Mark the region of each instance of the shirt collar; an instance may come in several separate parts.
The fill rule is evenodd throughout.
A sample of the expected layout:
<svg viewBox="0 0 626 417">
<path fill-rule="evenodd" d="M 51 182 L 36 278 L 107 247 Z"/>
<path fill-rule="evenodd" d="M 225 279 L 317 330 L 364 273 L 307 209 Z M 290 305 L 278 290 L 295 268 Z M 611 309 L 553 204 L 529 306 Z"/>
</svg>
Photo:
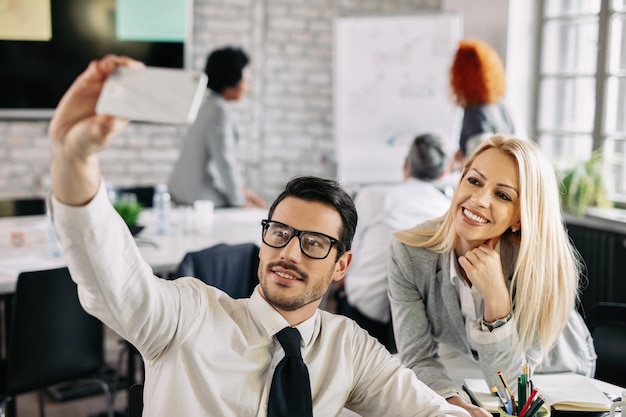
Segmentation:
<svg viewBox="0 0 626 417">
<path fill-rule="evenodd" d="M 249 300 L 249 307 L 252 320 L 261 328 L 264 329 L 266 335 L 270 340 L 279 331 L 284 328 L 289 326 L 289 324 L 282 315 L 273 308 L 260 294 L 259 285 L 257 285 Z M 309 345 L 314 339 L 316 334 L 319 334 L 320 322 L 320 315 L 318 309 L 314 315 L 296 326 L 300 333 L 305 347 Z"/>
<path fill-rule="evenodd" d="M 454 250 L 451 250 L 450 263 L 450 277 L 449 275 L 450 282 L 453 286 L 457 286 L 456 285 L 457 280 L 461 278 L 460 277 L 459 267 Z"/>
</svg>

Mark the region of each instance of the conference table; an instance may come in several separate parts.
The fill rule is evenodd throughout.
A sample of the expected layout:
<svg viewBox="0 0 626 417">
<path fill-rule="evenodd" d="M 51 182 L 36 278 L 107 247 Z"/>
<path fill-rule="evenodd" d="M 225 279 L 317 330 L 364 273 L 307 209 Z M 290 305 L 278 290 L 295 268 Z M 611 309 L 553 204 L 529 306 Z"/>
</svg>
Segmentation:
<svg viewBox="0 0 626 417">
<path fill-rule="evenodd" d="M 149 209 L 143 210 L 137 222 L 145 228 L 135 236 L 135 241 L 142 256 L 157 275 L 165 277 L 176 268 L 187 252 L 201 250 L 220 243 L 233 244 L 252 242 L 261 245 L 261 220 L 267 216 L 267 210 L 247 208 L 217 209 L 213 214 L 213 220 L 208 224 L 197 224 L 192 208 L 182 207 L 172 209 L 170 217 L 170 229 L 168 234 L 158 234 L 154 212 Z M 18 276 L 21 272 L 50 269 L 65 266 L 66 262 L 46 216 L 27 216 L 0 218 L 0 294 L 10 294 L 14 292 Z"/>
<path fill-rule="evenodd" d="M 261 220 L 267 216 L 267 210 L 242 208 L 230 209 L 218 209 L 214 211 L 213 220 L 208 226 L 196 224 L 193 209 L 186 207 L 172 209 L 170 220 L 170 230 L 168 234 L 157 234 L 155 214 L 148 208 L 141 213 L 138 223 L 146 227 L 134 238 L 142 256 L 157 275 L 164 277 L 175 270 L 187 252 L 199 250 L 221 243 L 234 244 L 251 242 L 261 245 Z M 14 293 L 18 276 L 22 272 L 55 268 L 66 266 L 66 262 L 58 244 L 53 238 L 52 230 L 46 215 L 27 216 L 0 218 L 0 296 L 9 296 Z M 134 358 L 136 354 L 130 347 L 128 358 L 127 367 L 130 385 L 134 380 Z M 621 394 L 621 388 L 598 381 L 604 392 L 617 396 Z M 358 416 L 345 409 L 341 416 Z"/>
</svg>

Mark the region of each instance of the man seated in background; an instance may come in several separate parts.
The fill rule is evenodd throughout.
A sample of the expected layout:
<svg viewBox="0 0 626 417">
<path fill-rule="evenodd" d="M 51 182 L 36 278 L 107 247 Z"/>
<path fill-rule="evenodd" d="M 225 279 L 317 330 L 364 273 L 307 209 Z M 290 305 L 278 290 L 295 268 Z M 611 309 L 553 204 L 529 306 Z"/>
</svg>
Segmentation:
<svg viewBox="0 0 626 417">
<path fill-rule="evenodd" d="M 168 187 L 174 201 L 178 204 L 192 205 L 196 200 L 212 200 L 215 207 L 230 207 L 245 206 L 262 208 L 266 205 L 262 198 L 247 188 L 244 184 L 238 163 L 236 150 L 238 137 L 235 121 L 229 111 L 227 102 L 240 100 L 247 90 L 248 68 L 249 59 L 245 52 L 238 48 L 227 47 L 215 50 L 208 56 L 205 69 L 208 79 L 208 92 L 194 122 L 190 127 L 177 162 L 170 177 Z"/>
<path fill-rule="evenodd" d="M 394 232 L 411 227 L 424 221 L 444 215 L 451 201 L 432 183 L 443 175 L 447 161 L 447 157 L 440 138 L 432 134 L 423 134 L 414 138 L 403 166 L 404 182 L 390 186 L 367 186 L 357 192 L 355 203 L 359 216 L 359 224 L 357 228 L 353 247 L 354 259 L 351 267 L 345 278 L 343 290 L 338 291 L 337 312 L 353 319 L 362 327 L 384 344 L 390 352 L 395 353 L 396 349 L 391 322 L 390 306 L 387 294 L 387 251 Z"/>
<path fill-rule="evenodd" d="M 336 182 L 314 177 L 299 177 L 290 181 L 271 207 L 261 226 L 263 243 L 259 255 L 259 284 L 250 298 L 233 299 L 221 291 L 190 277 L 168 280 L 157 278 L 139 253 L 135 241 L 107 198 L 97 155 L 126 123 L 116 117 L 94 114 L 97 97 L 107 76 L 121 65 L 134 65 L 136 60 L 110 55 L 89 65 L 62 98 L 49 125 L 52 153 L 51 176 L 52 180 L 51 213 L 73 278 L 83 307 L 137 347 L 145 363 L 144 416 L 215 416 L 322 417 L 339 415 L 344 406 L 364 416 L 469 417 L 466 411 L 450 404 L 423 383 L 352 320 L 317 309 L 330 284 L 343 278 L 352 259 L 351 244 L 358 217 L 352 200 Z M 278 370 L 292 371 L 296 376 Z"/>
</svg>

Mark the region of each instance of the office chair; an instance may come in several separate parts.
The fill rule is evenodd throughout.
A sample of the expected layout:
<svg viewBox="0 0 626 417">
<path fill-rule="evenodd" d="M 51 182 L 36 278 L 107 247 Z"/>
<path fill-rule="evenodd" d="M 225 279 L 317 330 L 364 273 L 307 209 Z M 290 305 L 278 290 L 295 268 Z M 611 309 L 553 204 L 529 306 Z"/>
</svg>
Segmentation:
<svg viewBox="0 0 626 417">
<path fill-rule="evenodd" d="M 234 298 L 245 298 L 251 295 L 258 281 L 257 271 L 259 263 L 259 247 L 253 243 L 245 243 L 236 245 L 220 244 L 198 251 L 187 253 L 174 273 L 169 278 L 176 278 L 184 276 L 190 276 L 195 277 L 210 285 L 222 290 Z"/>
<path fill-rule="evenodd" d="M 43 389 L 51 385 L 78 379 L 90 377 L 98 382 L 104 393 L 109 417 L 114 417 L 114 407 L 109 385 L 101 379 L 99 374 L 105 369 L 104 348 L 103 344 L 104 334 L 103 324 L 94 317 L 86 313 L 79 303 L 76 286 L 72 280 L 67 268 L 20 273 L 15 294 L 7 303 L 6 315 L 7 331 L 6 357 L 0 367 L 0 416 L 4 416 L 7 408 L 9 413 L 14 412 L 14 400 L 17 395 L 32 391 L 38 390 L 40 416 L 45 417 Z"/>
<path fill-rule="evenodd" d="M 155 190 L 155 186 L 137 186 L 135 187 L 126 187 L 116 188 L 117 197 L 120 198 L 121 195 L 127 193 L 135 194 L 138 202 L 145 208 L 151 208 L 153 205 L 153 198 Z"/>
<path fill-rule="evenodd" d="M 143 409 L 143 384 L 135 384 L 130 387 L 128 395 L 128 417 L 141 417 Z"/>
<path fill-rule="evenodd" d="M 597 355 L 596 369 L 595 378 L 601 380 L 620 386 L 626 387 L 626 354 L 623 353 L 626 349 L 626 303 L 600 302 L 594 306 L 590 314 L 589 325 Z"/>
<path fill-rule="evenodd" d="M 199 279 L 207 284 L 222 290 L 234 298 L 242 298 L 251 296 L 258 281 L 257 272 L 259 261 L 258 257 L 259 247 L 253 243 L 246 243 L 233 245 L 219 244 L 202 250 L 187 253 L 174 272 L 169 275 L 167 279 L 174 279 L 185 276 L 190 276 Z M 137 349 L 131 344 L 127 342 L 126 350 L 129 364 L 128 369 L 129 374 L 134 374 L 135 357 L 138 353 Z"/>
</svg>

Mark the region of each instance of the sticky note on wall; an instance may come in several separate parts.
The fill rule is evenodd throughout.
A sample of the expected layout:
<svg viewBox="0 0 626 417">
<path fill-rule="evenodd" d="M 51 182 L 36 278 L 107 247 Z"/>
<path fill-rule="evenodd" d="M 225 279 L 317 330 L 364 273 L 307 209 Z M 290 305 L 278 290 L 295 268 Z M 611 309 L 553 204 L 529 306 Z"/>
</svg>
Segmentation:
<svg viewBox="0 0 626 417">
<path fill-rule="evenodd" d="M 49 41 L 52 37 L 50 0 L 0 0 L 0 40 Z"/>
<path fill-rule="evenodd" d="M 146 41 L 179 42 L 184 41 L 186 31 L 187 1 L 175 0 L 117 0 L 116 9 L 116 34 L 119 40 L 134 41 Z"/>
</svg>

